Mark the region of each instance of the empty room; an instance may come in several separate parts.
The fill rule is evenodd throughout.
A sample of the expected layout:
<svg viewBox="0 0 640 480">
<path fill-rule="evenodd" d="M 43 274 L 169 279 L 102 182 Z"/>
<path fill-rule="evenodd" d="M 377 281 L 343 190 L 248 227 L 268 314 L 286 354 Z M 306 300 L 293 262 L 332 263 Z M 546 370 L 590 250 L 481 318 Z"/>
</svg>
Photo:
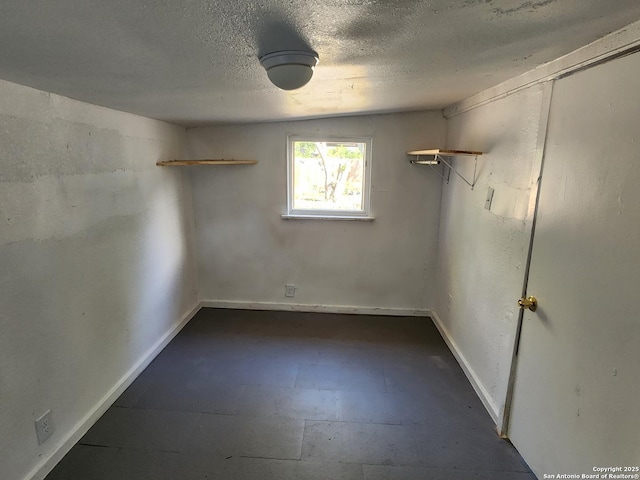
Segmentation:
<svg viewBox="0 0 640 480">
<path fill-rule="evenodd" d="M 230 1 L 34 2 L 4 0 L 0 13 L 0 480 L 222 479 L 235 480 L 522 480 L 571 478 L 640 479 L 640 318 L 634 303 L 640 288 L 640 3 L 635 0 Z"/>
</svg>

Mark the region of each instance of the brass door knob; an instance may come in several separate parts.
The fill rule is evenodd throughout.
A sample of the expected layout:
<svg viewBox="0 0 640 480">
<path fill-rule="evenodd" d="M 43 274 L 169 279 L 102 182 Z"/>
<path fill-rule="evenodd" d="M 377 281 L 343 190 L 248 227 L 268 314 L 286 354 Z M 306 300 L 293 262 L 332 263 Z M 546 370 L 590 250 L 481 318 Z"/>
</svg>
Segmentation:
<svg viewBox="0 0 640 480">
<path fill-rule="evenodd" d="M 519 307 L 523 309 L 526 308 L 530 310 L 531 311 L 536 311 L 537 307 L 537 300 L 534 296 L 530 296 L 528 297 L 519 299 L 518 302 Z"/>
</svg>

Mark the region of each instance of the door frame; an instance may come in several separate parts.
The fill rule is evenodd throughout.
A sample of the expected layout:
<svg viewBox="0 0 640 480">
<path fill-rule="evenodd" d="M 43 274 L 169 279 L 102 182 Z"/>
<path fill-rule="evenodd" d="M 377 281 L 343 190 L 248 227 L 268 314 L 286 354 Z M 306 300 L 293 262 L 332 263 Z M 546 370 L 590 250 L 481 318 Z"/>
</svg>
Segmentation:
<svg viewBox="0 0 640 480">
<path fill-rule="evenodd" d="M 542 84 L 543 89 L 535 156 L 532 167 L 531 189 L 529 203 L 527 223 L 529 224 L 529 242 L 527 256 L 525 264 L 521 297 L 526 297 L 531 263 L 536 224 L 543 173 L 550 112 L 554 84 L 556 79 L 551 79 Z M 510 417 L 517 369 L 518 354 L 524 314 L 524 309 L 520 308 L 518 315 L 510 365 L 509 375 L 506 394 L 504 411 L 497 426 L 497 432 L 503 438 L 508 438 Z M 516 299 L 514 299 L 514 309 L 516 304 Z"/>
</svg>

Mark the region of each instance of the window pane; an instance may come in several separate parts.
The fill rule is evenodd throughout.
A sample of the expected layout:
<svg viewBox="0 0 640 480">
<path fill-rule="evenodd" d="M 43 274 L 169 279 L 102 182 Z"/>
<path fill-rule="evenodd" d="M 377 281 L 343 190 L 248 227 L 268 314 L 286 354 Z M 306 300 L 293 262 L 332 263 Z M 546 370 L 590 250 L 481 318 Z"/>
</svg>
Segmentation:
<svg viewBox="0 0 640 480">
<path fill-rule="evenodd" d="M 343 142 L 293 141 L 293 210 L 321 210 L 364 211 L 364 175 L 366 152 L 366 144 L 355 142 Z"/>
</svg>

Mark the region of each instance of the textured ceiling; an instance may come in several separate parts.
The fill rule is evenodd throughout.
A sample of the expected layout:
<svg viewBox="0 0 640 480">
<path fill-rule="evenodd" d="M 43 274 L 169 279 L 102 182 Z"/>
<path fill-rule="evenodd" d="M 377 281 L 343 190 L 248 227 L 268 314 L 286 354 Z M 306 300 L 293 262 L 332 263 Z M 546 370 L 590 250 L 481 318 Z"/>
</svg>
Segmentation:
<svg viewBox="0 0 640 480">
<path fill-rule="evenodd" d="M 639 0 L 395 0 L 206 0 L 1 0 L 0 9 L 0 74 L 3 79 L 92 103 L 185 125 L 256 121 L 441 108 L 562 55 L 640 19 Z M 311 82 L 300 90 L 285 93 L 270 84 L 257 56 L 274 51 L 308 47 L 318 52 L 321 61 Z"/>
</svg>

